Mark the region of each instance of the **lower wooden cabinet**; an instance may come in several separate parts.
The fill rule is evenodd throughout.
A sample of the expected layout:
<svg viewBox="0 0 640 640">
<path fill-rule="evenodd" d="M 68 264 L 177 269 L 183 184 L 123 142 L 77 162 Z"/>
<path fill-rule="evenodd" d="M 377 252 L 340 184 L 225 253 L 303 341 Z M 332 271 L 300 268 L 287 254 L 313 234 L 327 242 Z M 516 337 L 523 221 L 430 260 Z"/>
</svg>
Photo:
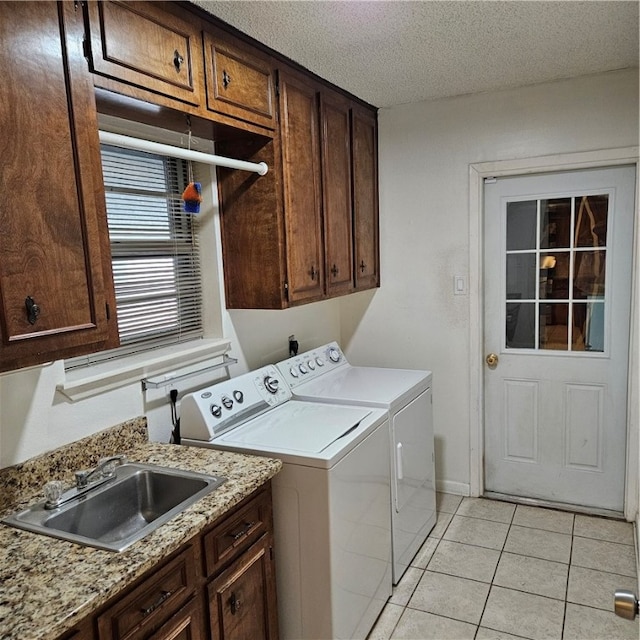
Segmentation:
<svg viewBox="0 0 640 640">
<path fill-rule="evenodd" d="M 170 556 L 151 569 L 134 584 L 74 628 L 60 636 L 60 640 L 278 640 L 278 630 L 275 573 L 273 557 L 273 531 L 271 485 L 267 482 L 233 509 Z"/>
<path fill-rule="evenodd" d="M 223 640 L 275 640 L 278 636 L 277 618 L 275 607 L 275 585 L 272 552 L 272 541 L 270 535 L 265 535 L 256 543 L 236 562 L 208 585 L 208 596 L 211 636 Z"/>
</svg>

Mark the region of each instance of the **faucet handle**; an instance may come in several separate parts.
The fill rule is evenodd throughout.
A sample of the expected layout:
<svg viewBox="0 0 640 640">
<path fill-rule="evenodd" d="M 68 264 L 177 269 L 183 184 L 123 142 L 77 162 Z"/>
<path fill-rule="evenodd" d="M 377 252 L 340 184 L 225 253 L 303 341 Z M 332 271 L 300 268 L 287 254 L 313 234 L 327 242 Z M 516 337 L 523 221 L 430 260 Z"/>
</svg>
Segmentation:
<svg viewBox="0 0 640 640">
<path fill-rule="evenodd" d="M 44 489 L 44 495 L 46 500 L 46 504 L 51 505 L 56 505 L 60 500 L 62 496 L 64 488 L 63 482 L 56 480 L 49 482 L 45 484 Z"/>
<path fill-rule="evenodd" d="M 115 472 L 116 466 L 126 464 L 127 460 L 126 455 L 119 455 L 115 456 L 111 456 L 106 458 L 99 459 L 98 467 L 101 471 L 102 477 L 108 477 L 112 476 Z"/>
</svg>

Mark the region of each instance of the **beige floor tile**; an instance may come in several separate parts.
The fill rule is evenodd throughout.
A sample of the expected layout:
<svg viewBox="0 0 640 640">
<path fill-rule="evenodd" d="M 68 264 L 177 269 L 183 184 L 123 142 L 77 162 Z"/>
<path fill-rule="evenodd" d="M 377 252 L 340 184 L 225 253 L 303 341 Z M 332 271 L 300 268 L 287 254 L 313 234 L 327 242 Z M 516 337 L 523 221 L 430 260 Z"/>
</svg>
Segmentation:
<svg viewBox="0 0 640 640">
<path fill-rule="evenodd" d="M 406 609 L 401 618 L 393 634 L 393 640 L 473 640 L 476 630 L 475 625 L 412 609 Z"/>
<path fill-rule="evenodd" d="M 506 539 L 509 528 L 509 524 L 499 523 L 481 519 L 455 515 L 452 520 L 443 536 L 443 539 L 453 541 L 499 550 L 501 550 Z"/>
<path fill-rule="evenodd" d="M 449 525 L 453 517 L 453 514 L 444 512 L 438 514 L 436 523 L 429 535 L 430 537 L 435 538 L 441 538 L 444 533 Z"/>
<path fill-rule="evenodd" d="M 391 640 L 393 632 L 404 610 L 404 607 L 391 603 L 387 603 L 371 631 L 367 637 L 367 640 Z"/>
<path fill-rule="evenodd" d="M 446 493 L 438 492 L 436 494 L 436 509 L 438 513 L 444 512 L 453 514 L 455 513 L 463 498 L 462 496 Z"/>
<path fill-rule="evenodd" d="M 415 567 L 422 569 L 425 569 L 432 556 L 436 549 L 439 542 L 439 538 L 428 537 L 413 559 L 410 564 Z"/>
<path fill-rule="evenodd" d="M 640 633 L 637 619 L 633 621 L 628 621 L 617 616 L 612 612 L 568 603 L 566 613 L 563 639 L 568 640 L 638 640 Z"/>
<path fill-rule="evenodd" d="M 616 542 L 624 544 L 633 545 L 634 541 L 633 527 L 632 523 L 604 518 L 595 517 L 580 515 L 576 515 L 575 524 L 574 535 L 583 537 L 603 540 L 611 542 Z"/>
<path fill-rule="evenodd" d="M 557 599 L 564 600 L 566 592 L 569 565 L 536 558 L 508 553 L 502 553 L 493 583 L 499 586 Z"/>
<path fill-rule="evenodd" d="M 635 552 L 633 546 L 586 538 L 574 537 L 571 564 L 578 566 L 634 577 L 636 576 Z"/>
<path fill-rule="evenodd" d="M 415 588 L 422 576 L 423 570 L 411 566 L 408 567 L 397 586 L 393 587 L 393 592 L 391 597 L 388 602 L 402 606 L 406 606 Z"/>
<path fill-rule="evenodd" d="M 484 582 L 491 582 L 501 553 L 495 550 L 441 540 L 428 565 L 428 570 Z"/>
<path fill-rule="evenodd" d="M 457 511 L 456 514 L 470 517 L 474 517 L 508 524 L 511 522 L 516 506 L 513 504 L 481 498 L 464 498 Z"/>
<path fill-rule="evenodd" d="M 408 606 L 412 608 L 474 624 L 479 623 L 490 588 L 489 584 L 443 574 L 426 571 L 415 590 Z"/>
<path fill-rule="evenodd" d="M 571 565 L 569 575 L 567 601 L 585 606 L 612 611 L 615 589 L 627 589 L 635 592 L 637 588 L 637 582 L 635 577 L 625 576 Z"/>
<path fill-rule="evenodd" d="M 574 515 L 570 513 L 549 509 L 534 507 L 523 505 L 518 505 L 516 509 L 512 524 L 546 530 L 559 533 L 572 534 L 573 529 Z"/>
<path fill-rule="evenodd" d="M 483 627 L 479 627 L 476 636 L 476 640 L 522 640 L 523 636 L 517 636 L 504 632 L 494 630 Z"/>
<path fill-rule="evenodd" d="M 512 525 L 505 544 L 504 551 L 559 562 L 569 563 L 571 552 L 571 543 L 572 539 L 570 535 Z"/>
<path fill-rule="evenodd" d="M 496 586 L 492 586 L 484 613 L 481 620 L 481 626 L 537 640 L 542 639 L 548 640 L 555 639 L 560 640 L 562 635 L 564 603 L 560 601 Z"/>
</svg>

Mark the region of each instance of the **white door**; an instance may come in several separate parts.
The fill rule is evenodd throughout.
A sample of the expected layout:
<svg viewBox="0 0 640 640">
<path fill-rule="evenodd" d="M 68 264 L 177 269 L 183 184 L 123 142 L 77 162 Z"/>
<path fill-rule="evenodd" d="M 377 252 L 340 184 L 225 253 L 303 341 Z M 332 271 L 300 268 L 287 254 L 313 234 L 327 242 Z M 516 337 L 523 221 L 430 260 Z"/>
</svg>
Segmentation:
<svg viewBox="0 0 640 640">
<path fill-rule="evenodd" d="M 502 178 L 485 183 L 484 274 L 484 335 L 486 362 L 484 372 L 485 417 L 484 467 L 485 491 L 617 511 L 623 511 L 626 452 L 626 415 L 635 171 L 634 167 L 611 168 Z"/>
</svg>

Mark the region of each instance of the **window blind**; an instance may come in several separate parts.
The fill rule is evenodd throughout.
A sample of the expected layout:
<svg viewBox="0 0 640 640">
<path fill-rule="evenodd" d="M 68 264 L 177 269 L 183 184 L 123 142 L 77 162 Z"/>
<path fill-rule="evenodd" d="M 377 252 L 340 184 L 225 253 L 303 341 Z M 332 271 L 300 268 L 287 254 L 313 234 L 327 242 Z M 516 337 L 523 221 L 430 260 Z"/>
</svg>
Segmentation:
<svg viewBox="0 0 640 640">
<path fill-rule="evenodd" d="M 146 342 L 165 343 L 202 336 L 201 291 L 201 276 L 198 247 L 198 218 L 183 212 L 181 195 L 188 181 L 186 161 L 102 144 L 101 150 L 120 340 L 122 345 L 139 345 Z"/>
</svg>

